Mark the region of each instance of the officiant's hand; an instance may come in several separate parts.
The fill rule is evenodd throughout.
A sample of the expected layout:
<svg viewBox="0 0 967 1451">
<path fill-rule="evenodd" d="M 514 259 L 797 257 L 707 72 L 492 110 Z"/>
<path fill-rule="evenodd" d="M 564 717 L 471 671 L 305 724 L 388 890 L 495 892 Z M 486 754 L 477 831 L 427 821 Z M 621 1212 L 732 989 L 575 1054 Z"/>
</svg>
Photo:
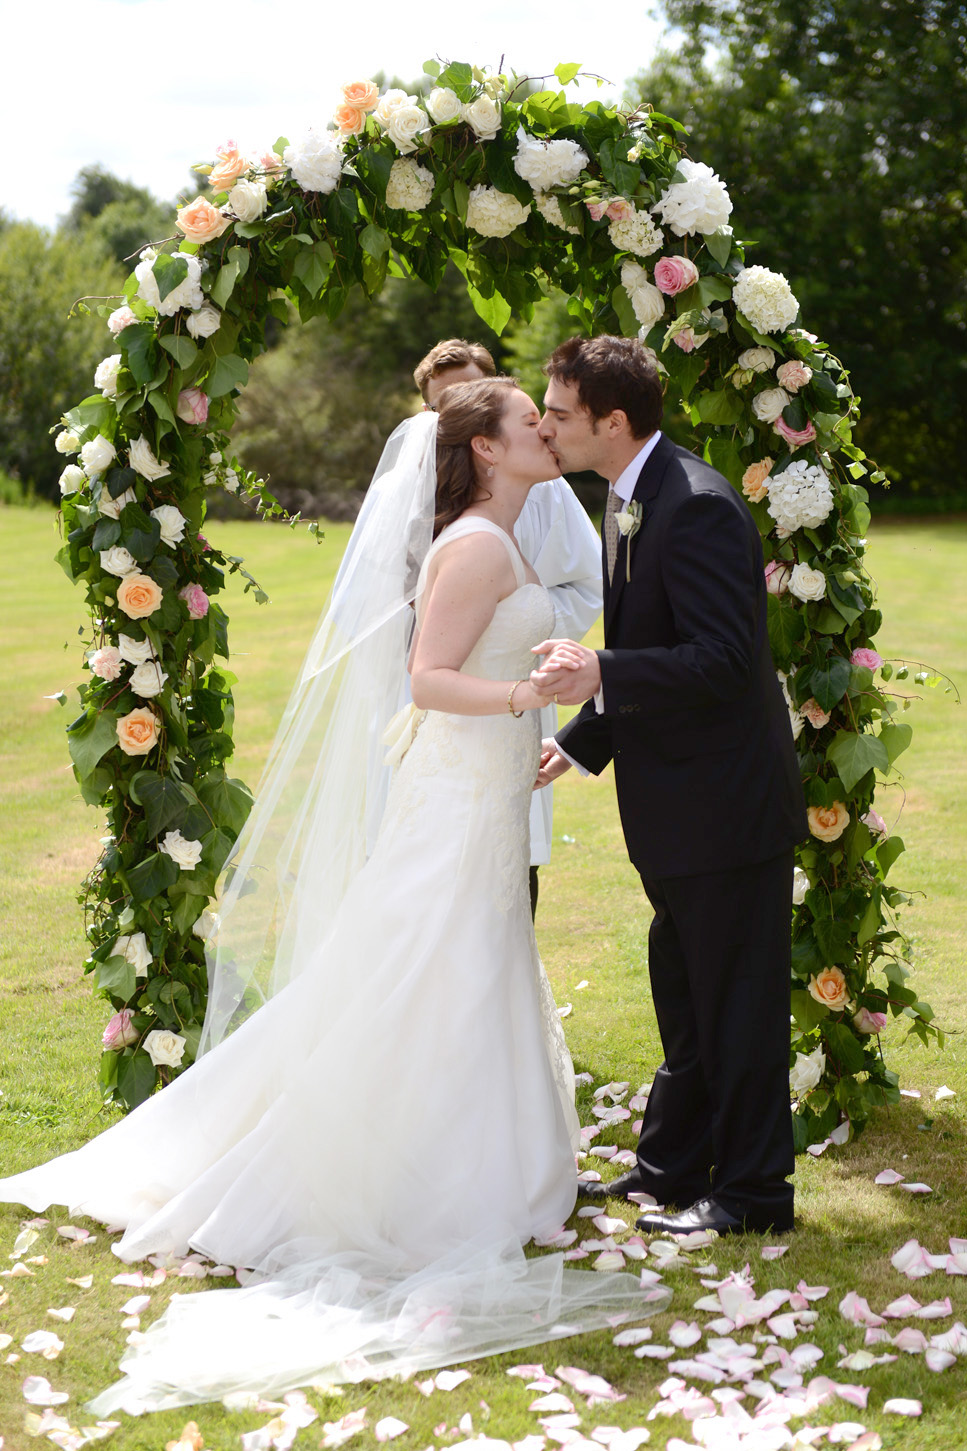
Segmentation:
<svg viewBox="0 0 967 1451">
<path fill-rule="evenodd" d="M 531 673 L 530 680 L 535 690 L 546 699 L 564 705 L 580 704 L 594 696 L 601 687 L 600 663 L 596 652 L 570 640 L 546 640 L 533 647 L 533 653 L 548 657 Z"/>
<path fill-rule="evenodd" d="M 570 769 L 571 762 L 559 752 L 556 741 L 552 738 L 543 739 L 540 762 L 540 767 L 533 790 L 538 790 L 549 784 Z"/>
</svg>

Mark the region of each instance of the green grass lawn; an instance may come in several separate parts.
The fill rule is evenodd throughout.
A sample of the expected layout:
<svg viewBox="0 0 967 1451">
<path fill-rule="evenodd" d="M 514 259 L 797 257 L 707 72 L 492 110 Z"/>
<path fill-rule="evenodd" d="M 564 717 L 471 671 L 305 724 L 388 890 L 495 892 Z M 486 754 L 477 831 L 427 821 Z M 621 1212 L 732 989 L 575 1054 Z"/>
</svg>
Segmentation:
<svg viewBox="0 0 967 1451">
<path fill-rule="evenodd" d="M 907 718 L 917 727 L 900 785 L 880 791 L 876 806 L 908 844 L 895 879 L 917 895 L 905 919 L 916 946 L 916 984 L 950 1034 L 945 1052 L 903 1043 L 895 1021 L 885 1035 L 885 1049 L 904 1086 L 923 1095 L 880 1113 L 860 1140 L 797 1164 L 798 1228 L 783 1259 L 765 1262 L 755 1237 L 727 1241 L 695 1258 L 721 1275 L 750 1263 L 759 1293 L 772 1286 L 830 1285 L 817 1323 L 801 1335 L 825 1351 L 816 1373 L 871 1387 L 866 1413 L 839 1400 L 821 1407 L 812 1422 L 859 1421 L 880 1433 L 884 1445 L 943 1450 L 964 1445 L 965 1362 L 934 1375 L 917 1354 L 862 1372 L 836 1370 L 841 1344 L 855 1351 L 864 1337 L 836 1311 L 843 1294 L 855 1288 L 877 1309 L 908 1291 L 924 1302 L 950 1295 L 954 1314 L 938 1321 L 898 1321 L 934 1334 L 967 1317 L 967 1279 L 940 1275 L 910 1283 L 890 1266 L 890 1255 L 911 1236 L 937 1253 L 952 1235 L 967 1236 L 964 904 L 967 899 L 967 799 L 964 711 L 936 689 Z M 75 886 L 96 857 L 102 821 L 78 799 L 62 730 L 74 713 L 45 698 L 79 680 L 80 597 L 51 560 L 57 541 L 52 517 L 43 510 L 0 509 L 4 614 L 0 653 L 0 1167 L 8 1173 L 79 1145 L 109 1122 L 95 1089 L 100 1033 L 111 1010 L 91 996 L 80 971 L 86 948 Z M 574 1004 L 565 1026 L 577 1066 L 601 1081 L 650 1079 L 660 1054 L 647 985 L 645 936 L 650 913 L 623 849 L 610 779 L 581 781 L 572 773 L 558 786 L 553 863 L 542 870 L 537 934 L 558 1001 Z M 55 1234 L 56 1216 L 26 1253 L 43 1259 L 28 1277 L 0 1278 L 0 1333 L 14 1337 L 0 1352 L 0 1433 L 5 1451 L 43 1445 L 24 1431 L 23 1377 L 40 1374 L 72 1395 L 65 1410 L 73 1425 L 87 1424 L 82 1401 L 113 1379 L 125 1337 L 119 1309 L 134 1291 L 109 1283 L 120 1267 L 102 1231 L 91 1245 L 74 1246 Z M 279 526 L 212 524 L 210 534 L 228 553 L 242 554 L 274 602 L 262 609 L 239 590 L 228 596 L 238 676 L 235 772 L 253 785 L 349 529 L 332 525 L 322 546 Z M 310 1393 L 321 1421 L 300 1433 L 297 1446 L 318 1446 L 321 1422 L 366 1405 L 371 1426 L 381 1415 L 394 1414 L 411 1426 L 397 1444 L 406 1451 L 451 1444 L 450 1429 L 469 1411 L 475 1433 L 514 1441 L 539 1430 L 524 1383 L 504 1374 L 517 1361 L 581 1365 L 610 1379 L 628 1399 L 582 1413 L 582 1428 L 641 1425 L 669 1371 L 664 1361 L 638 1359 L 603 1333 L 470 1365 L 473 1377 L 451 1393 L 422 1397 L 411 1383 L 349 1388 L 338 1399 Z M 878 646 L 885 656 L 923 660 L 967 684 L 967 522 L 940 519 L 929 523 L 891 521 L 874 527 L 870 556 L 885 618 Z M 125 1423 L 108 1442 L 120 1451 L 163 1447 L 194 1414 L 210 1447 L 225 1451 L 269 1416 L 208 1406 Z M 707 1318 L 691 1308 L 703 1289 L 688 1269 L 669 1271 L 673 1309 L 653 1322 L 655 1343 L 665 1343 L 671 1321 Z M 24 1336 L 40 1328 L 59 1330 L 66 1348 L 53 1362 L 18 1351 Z M 884 1166 L 933 1186 L 931 1195 L 912 1195 L 871 1182 Z M 922 1398 L 925 1416 L 917 1423 L 882 1414 L 883 1401 L 894 1396 Z M 15 1207 L 0 1207 L 0 1259 L 6 1265 L 23 1217 Z M 650 1423 L 653 1447 L 690 1434 L 687 1421 L 663 1418 Z M 61 1327 L 45 1313 L 64 1304 L 77 1307 L 73 1323 Z M 161 1287 L 143 1323 L 163 1309 L 168 1287 Z M 944 1083 L 958 1096 L 936 1103 L 933 1092 Z M 632 1131 L 624 1126 L 610 1141 L 631 1147 Z M 333 1165 L 351 1190 L 351 1165 Z M 89 1290 L 66 1282 L 94 1274 Z M 375 1445 L 371 1428 L 352 1444 Z M 590 1089 L 581 1098 L 589 1120 Z M 626 1205 L 610 1211 L 630 1220 Z"/>
</svg>

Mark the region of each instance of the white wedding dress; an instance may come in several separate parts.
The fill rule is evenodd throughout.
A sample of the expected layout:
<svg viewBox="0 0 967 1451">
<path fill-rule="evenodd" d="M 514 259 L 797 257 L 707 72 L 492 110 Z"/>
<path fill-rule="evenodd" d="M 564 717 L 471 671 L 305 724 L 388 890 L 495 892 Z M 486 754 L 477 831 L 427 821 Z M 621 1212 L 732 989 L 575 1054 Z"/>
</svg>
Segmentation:
<svg viewBox="0 0 967 1451">
<path fill-rule="evenodd" d="M 0 1198 L 42 1210 L 53 1202 L 126 1230 L 115 1251 L 125 1261 L 195 1249 L 215 1261 L 254 1270 L 244 1287 L 178 1296 L 121 1363 L 126 1377 L 94 1400 L 98 1415 L 187 1404 L 247 1389 L 274 1395 L 300 1384 L 352 1380 L 431 1367 L 654 1313 L 665 1302 L 644 1296 L 635 1277 L 565 1269 L 560 1254 L 525 1259 L 521 1244 L 556 1232 L 574 1207 L 578 1132 L 571 1062 L 531 928 L 527 887 L 529 802 L 539 759 L 539 712 L 521 717 L 425 714 L 396 774 L 375 850 L 353 881 L 329 932 L 298 976 L 185 1074 L 79 1151 L 0 1182 Z M 498 608 L 463 669 L 495 680 L 527 676 L 531 646 L 551 629 L 553 611 L 543 586 L 526 583 L 522 561 L 507 535 L 483 519 L 462 518 L 433 547 L 472 529 L 489 529 L 507 542 L 520 585 Z"/>
</svg>

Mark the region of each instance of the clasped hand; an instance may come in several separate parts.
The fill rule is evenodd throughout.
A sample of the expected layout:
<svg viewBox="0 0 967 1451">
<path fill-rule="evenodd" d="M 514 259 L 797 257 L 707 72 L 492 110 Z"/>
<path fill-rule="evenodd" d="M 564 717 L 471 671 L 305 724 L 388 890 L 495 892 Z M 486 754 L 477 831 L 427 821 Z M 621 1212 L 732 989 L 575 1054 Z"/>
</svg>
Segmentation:
<svg viewBox="0 0 967 1451">
<path fill-rule="evenodd" d="M 546 657 L 541 665 L 531 672 L 530 682 L 537 694 L 546 700 L 565 705 L 580 704 L 594 696 L 601 688 L 600 663 L 596 652 L 568 639 L 549 639 L 533 647 L 533 653 Z"/>
</svg>

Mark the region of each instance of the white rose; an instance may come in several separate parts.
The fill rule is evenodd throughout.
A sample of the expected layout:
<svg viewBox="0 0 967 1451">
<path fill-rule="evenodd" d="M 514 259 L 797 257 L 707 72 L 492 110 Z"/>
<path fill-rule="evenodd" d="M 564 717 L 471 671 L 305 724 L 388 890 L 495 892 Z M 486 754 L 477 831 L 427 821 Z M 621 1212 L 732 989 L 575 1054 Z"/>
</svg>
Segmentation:
<svg viewBox="0 0 967 1451">
<path fill-rule="evenodd" d="M 629 296 L 637 319 L 642 328 L 649 330 L 665 315 L 665 300 L 660 291 L 647 280 L 647 271 L 639 264 L 628 259 L 622 264 L 621 275 L 621 282 Z"/>
<path fill-rule="evenodd" d="M 762 346 L 745 349 L 739 355 L 737 361 L 740 368 L 756 373 L 760 373 L 770 370 L 774 365 L 776 356 L 772 349 Z"/>
<path fill-rule="evenodd" d="M 826 1058 L 820 1045 L 809 1056 L 797 1052 L 795 1062 L 789 1074 L 790 1091 L 798 1097 L 818 1085 L 825 1070 Z"/>
<path fill-rule="evenodd" d="M 776 387 L 758 392 L 752 401 L 752 410 L 757 419 L 766 423 L 774 423 L 781 415 L 786 406 L 791 402 L 791 397 L 784 389 Z"/>
<path fill-rule="evenodd" d="M 159 461 L 154 454 L 146 438 L 142 435 L 129 445 L 129 461 L 132 468 L 149 482 L 153 482 L 161 478 L 168 476 L 170 471 L 168 465 Z"/>
<path fill-rule="evenodd" d="M 119 635 L 118 648 L 121 658 L 128 663 L 137 666 L 142 665 L 157 658 L 150 640 L 138 641 L 122 633 Z"/>
<path fill-rule="evenodd" d="M 153 660 L 146 663 L 139 665 L 133 670 L 128 683 L 133 692 L 143 698 L 151 698 L 159 694 L 168 678 L 167 674 L 163 671 L 157 661 Z"/>
<path fill-rule="evenodd" d="M 293 178 L 304 191 L 314 191 L 326 194 L 331 193 L 338 184 L 344 160 L 341 139 L 328 131 L 320 132 L 310 131 L 298 145 L 285 147 L 284 160 L 289 167 Z"/>
<path fill-rule="evenodd" d="M 120 936 L 115 943 L 111 955 L 121 956 L 135 968 L 135 978 L 146 978 L 148 967 L 153 960 L 144 931 L 133 934 Z"/>
<path fill-rule="evenodd" d="M 100 551 L 99 555 L 101 568 L 107 573 L 120 577 L 137 572 L 140 566 L 127 549 L 122 546 L 117 545 L 105 551 Z"/>
<path fill-rule="evenodd" d="M 581 230 L 575 225 L 566 222 L 558 197 L 552 193 L 535 192 L 534 206 L 544 219 L 551 224 L 572 234 L 579 235 Z"/>
<path fill-rule="evenodd" d="M 125 506 L 129 503 L 137 501 L 136 493 L 131 489 L 125 489 L 118 497 L 112 498 L 107 488 L 102 486 L 98 502 L 98 512 L 103 516 L 116 520 Z"/>
<path fill-rule="evenodd" d="M 157 281 L 152 269 L 156 257 L 148 249 L 135 269 L 135 275 L 139 281 L 138 295 L 158 312 L 166 316 L 172 316 L 183 308 L 196 309 L 201 308 L 204 298 L 200 283 L 201 275 L 201 260 L 196 255 L 178 252 L 174 256 L 185 261 L 188 269 L 186 277 L 165 298 L 161 299 Z"/>
<path fill-rule="evenodd" d="M 617 250 L 630 252 L 643 257 L 650 255 L 662 247 L 663 239 L 660 230 L 655 226 L 647 212 L 637 210 L 632 216 L 611 221 L 608 228 L 609 235 L 613 244 Z"/>
<path fill-rule="evenodd" d="M 467 214 L 467 226 L 481 235 L 491 237 L 505 237 L 526 221 L 530 208 L 520 204 L 513 195 L 485 185 L 477 185 L 470 192 Z"/>
<path fill-rule="evenodd" d="M 416 149 L 416 139 L 427 127 L 427 117 L 419 105 L 405 105 L 397 108 L 390 117 L 386 129 L 386 133 L 402 155 L 408 154 Z"/>
<path fill-rule="evenodd" d="M 98 434 L 82 446 L 80 457 L 85 472 L 89 478 L 103 471 L 116 458 L 116 452 L 114 444 L 102 435 Z"/>
<path fill-rule="evenodd" d="M 417 105 L 417 97 L 410 95 L 400 88 L 391 88 L 382 96 L 373 112 L 374 118 L 385 130 L 394 112 L 402 106 Z"/>
<path fill-rule="evenodd" d="M 55 448 L 59 453 L 63 454 L 76 453 L 80 447 L 80 443 L 76 434 L 71 431 L 65 429 L 57 435 L 54 441 Z"/>
<path fill-rule="evenodd" d="M 810 567 L 803 563 L 799 563 L 794 568 L 790 577 L 789 586 L 789 591 L 799 599 L 804 602 L 816 601 L 824 597 L 826 592 L 826 581 L 823 573 Z"/>
<path fill-rule="evenodd" d="M 115 397 L 117 393 L 118 381 L 118 373 L 123 360 L 121 353 L 104 358 L 96 369 L 94 377 L 94 386 L 100 389 L 104 397 Z"/>
<path fill-rule="evenodd" d="M 437 124 L 445 124 L 458 119 L 461 115 L 462 108 L 458 97 L 452 89 L 445 87 L 437 87 L 430 94 L 426 102 L 428 113 Z"/>
<path fill-rule="evenodd" d="M 771 333 L 788 329 L 799 312 L 799 305 L 785 277 L 762 266 L 745 267 L 739 274 L 733 288 L 733 300 L 737 308 L 759 333 Z"/>
<path fill-rule="evenodd" d="M 59 488 L 62 496 L 80 490 L 84 485 L 87 477 L 83 469 L 74 463 L 64 469 L 59 478 Z"/>
<path fill-rule="evenodd" d="M 216 935 L 220 926 L 220 919 L 219 914 L 206 908 L 193 925 L 192 934 L 207 942 Z"/>
<path fill-rule="evenodd" d="M 202 844 L 200 840 L 190 840 L 185 838 L 179 830 L 173 830 L 166 833 L 159 849 L 166 853 L 182 870 L 192 870 L 197 866 L 202 854 Z"/>
<path fill-rule="evenodd" d="M 499 131 L 501 118 L 501 106 L 487 94 L 481 94 L 476 100 L 462 108 L 462 116 L 480 140 L 493 140 Z"/>
<path fill-rule="evenodd" d="M 679 162 L 678 171 L 686 180 L 671 184 L 657 204 L 650 209 L 661 214 L 663 222 L 678 236 L 691 235 L 697 232 L 707 234 L 726 224 L 733 208 L 726 186 L 705 163 L 696 163 L 686 158 Z"/>
<path fill-rule="evenodd" d="M 392 208 L 413 211 L 421 211 L 428 205 L 433 193 L 434 179 L 431 171 L 408 158 L 400 158 L 393 163 L 387 184 L 386 205 Z"/>
<path fill-rule="evenodd" d="M 115 337 L 128 326 L 138 322 L 138 317 L 128 305 L 123 305 L 110 314 L 107 320 L 107 326 Z"/>
<path fill-rule="evenodd" d="M 169 1030 L 155 1029 L 146 1035 L 143 1046 L 154 1066 L 169 1066 L 176 1067 L 181 1064 L 185 1052 L 186 1038 Z"/>
<path fill-rule="evenodd" d="M 160 538 L 165 544 L 173 547 L 183 539 L 187 522 L 185 518 L 175 506 L 169 505 L 162 505 L 150 510 L 150 517 L 158 521 L 161 532 Z"/>
<path fill-rule="evenodd" d="M 545 192 L 554 187 L 568 185 L 575 181 L 584 167 L 588 165 L 588 155 L 573 141 L 564 139 L 544 140 L 527 135 L 520 127 L 517 133 L 518 146 L 514 164 L 517 174 L 531 185 L 535 192 Z"/>
<path fill-rule="evenodd" d="M 792 897 L 792 904 L 797 906 L 803 903 L 810 886 L 808 875 L 801 867 L 796 866 L 794 870 Z"/>
<path fill-rule="evenodd" d="M 265 212 L 268 202 L 265 182 L 255 181 L 238 181 L 228 194 L 227 205 L 236 217 L 244 223 L 254 222 Z"/>
<path fill-rule="evenodd" d="M 198 310 L 190 313 L 186 321 L 187 330 L 192 337 L 205 339 L 212 335 L 219 328 L 221 321 L 221 311 L 207 300 Z"/>
</svg>

